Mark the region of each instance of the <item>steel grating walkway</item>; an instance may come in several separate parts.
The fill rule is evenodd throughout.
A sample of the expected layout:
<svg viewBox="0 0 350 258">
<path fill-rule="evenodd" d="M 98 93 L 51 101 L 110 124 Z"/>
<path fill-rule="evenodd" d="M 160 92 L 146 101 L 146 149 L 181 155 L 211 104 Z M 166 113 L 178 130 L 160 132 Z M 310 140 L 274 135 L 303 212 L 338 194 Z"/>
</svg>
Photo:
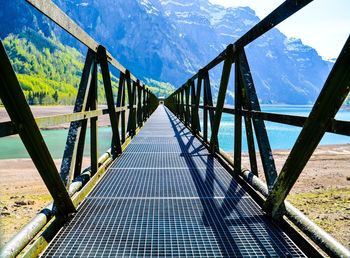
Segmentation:
<svg viewBox="0 0 350 258">
<path fill-rule="evenodd" d="M 201 144 L 170 111 L 160 105 L 139 133 L 132 141 L 120 158 L 115 161 L 105 176 L 79 208 L 78 213 L 60 231 L 44 253 L 43 257 L 117 257 L 124 256 L 133 257 L 137 256 L 198 257 L 262 257 L 266 256 L 279 257 L 305 257 L 301 251 L 278 226 L 266 218 L 256 203 L 216 160 L 212 158 Z"/>
</svg>

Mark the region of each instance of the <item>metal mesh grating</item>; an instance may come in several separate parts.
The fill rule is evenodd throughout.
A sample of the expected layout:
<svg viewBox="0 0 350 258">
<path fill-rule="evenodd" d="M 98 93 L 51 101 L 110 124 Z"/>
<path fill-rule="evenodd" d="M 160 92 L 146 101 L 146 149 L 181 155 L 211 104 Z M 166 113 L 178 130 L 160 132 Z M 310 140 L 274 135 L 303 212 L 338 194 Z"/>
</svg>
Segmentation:
<svg viewBox="0 0 350 258">
<path fill-rule="evenodd" d="M 227 177 L 227 172 L 222 169 L 201 170 L 185 168 L 187 169 L 137 169 L 133 170 L 125 169 L 112 169 L 103 179 L 99 186 L 89 196 L 94 197 L 158 197 L 162 198 L 167 197 L 200 197 L 204 198 L 217 197 L 233 197 L 240 198 L 247 195 L 245 191 L 233 180 Z"/>
<path fill-rule="evenodd" d="M 272 223 L 268 221 L 251 200 L 244 198 L 240 200 L 234 199 L 135 199 L 99 199 L 87 199 L 82 206 L 77 216 L 61 230 L 60 235 L 46 252 L 45 256 L 55 256 L 70 257 L 74 256 L 87 257 L 154 256 L 169 256 L 182 257 L 187 256 L 206 257 L 240 257 L 244 256 L 257 257 L 264 257 L 268 256 L 277 257 L 287 256 L 298 257 L 303 256 L 299 249 L 292 244 L 289 238 Z"/>
<path fill-rule="evenodd" d="M 192 155 L 184 153 L 132 153 L 124 152 L 120 158 L 110 168 L 126 168 L 130 169 L 137 168 L 198 168 L 217 167 L 221 167 L 220 163 L 210 155 L 206 154 L 207 155 L 194 154 Z"/>
<path fill-rule="evenodd" d="M 277 257 L 286 256 L 299 257 L 304 255 L 280 228 L 265 217 L 258 206 L 245 191 L 190 133 L 181 122 L 163 107 L 159 107 L 122 155 L 112 165 L 106 175 L 82 204 L 76 216 L 67 222 L 42 256 L 49 257 L 82 257 L 161 256 L 182 257 L 186 256 L 197 257 L 263 257 L 270 256 Z"/>
<path fill-rule="evenodd" d="M 165 144 L 157 144 L 137 143 L 139 144 L 133 143 L 128 146 L 126 150 L 129 153 L 139 153 L 143 152 L 148 153 L 176 153 L 203 154 L 207 154 L 207 149 L 204 147 L 200 145 L 194 145 L 192 144 L 186 147 L 182 147 L 175 143 L 169 144 L 171 143 Z"/>
</svg>

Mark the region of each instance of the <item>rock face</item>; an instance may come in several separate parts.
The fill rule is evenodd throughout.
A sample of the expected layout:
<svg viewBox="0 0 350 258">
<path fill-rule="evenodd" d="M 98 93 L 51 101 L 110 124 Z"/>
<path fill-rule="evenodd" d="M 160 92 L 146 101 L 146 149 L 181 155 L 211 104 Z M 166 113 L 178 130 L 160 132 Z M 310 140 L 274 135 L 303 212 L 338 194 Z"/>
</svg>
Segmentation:
<svg viewBox="0 0 350 258">
<path fill-rule="evenodd" d="M 56 0 L 53 1 L 99 42 L 103 43 L 117 59 L 137 76 L 151 78 L 172 83 L 177 87 L 182 84 L 200 68 L 206 64 L 225 48 L 227 44 L 232 43 L 260 21 L 253 10 L 247 7 L 227 8 L 209 3 L 208 0 L 135 0 L 131 1 L 119 0 Z M 302 44 L 301 40 L 288 38 L 277 29 L 273 29 L 269 32 L 246 47 L 246 51 L 258 94 L 259 99 L 264 103 L 308 104 L 314 102 L 333 64 L 322 59 L 313 48 Z M 25 26 L 36 27 L 49 36 L 52 31 L 64 42 L 79 48 L 84 49 L 76 41 L 22 1 L 0 1 L 0 21 L 9 21 L 1 24 L 0 36 L 3 37 L 10 32 L 21 30 Z M 211 73 L 215 96 L 220 77 L 220 66 Z M 232 91 L 228 94 L 227 103 L 233 104 L 233 95 Z M 8 17 L 17 17 L 10 22 Z"/>
</svg>

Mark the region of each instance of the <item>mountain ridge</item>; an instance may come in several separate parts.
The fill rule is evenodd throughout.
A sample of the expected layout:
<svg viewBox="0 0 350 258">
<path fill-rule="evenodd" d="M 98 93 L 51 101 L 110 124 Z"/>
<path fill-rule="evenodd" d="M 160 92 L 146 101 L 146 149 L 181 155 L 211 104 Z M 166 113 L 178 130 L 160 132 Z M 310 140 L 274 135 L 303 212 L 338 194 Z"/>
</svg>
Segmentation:
<svg viewBox="0 0 350 258">
<path fill-rule="evenodd" d="M 170 83 L 178 87 L 225 48 L 227 44 L 232 43 L 249 30 L 252 26 L 260 21 L 253 10 L 247 7 L 225 8 L 221 6 L 212 4 L 205 0 L 199 0 L 190 2 L 183 0 L 141 0 L 133 1 L 111 0 L 71 0 L 67 1 L 55 0 L 54 2 L 71 17 L 98 42 L 102 42 L 117 59 L 137 76 L 143 78 L 149 78 Z M 314 102 L 329 73 L 332 63 L 323 60 L 314 49 L 303 44 L 300 40 L 289 39 L 277 29 L 273 29 L 246 47 L 246 51 L 260 101 L 264 103 L 309 104 Z M 42 30 L 47 35 L 53 33 L 63 42 L 81 49 L 74 39 L 31 10 L 32 16 L 35 21 L 33 26 Z M 220 66 L 211 72 L 212 86 L 215 97 L 220 77 Z M 227 103 L 232 105 L 234 96 L 232 84 L 227 97 Z M 8 3 L 9 6 L 17 3 Z M 17 4 L 14 9 L 19 9 Z"/>
</svg>

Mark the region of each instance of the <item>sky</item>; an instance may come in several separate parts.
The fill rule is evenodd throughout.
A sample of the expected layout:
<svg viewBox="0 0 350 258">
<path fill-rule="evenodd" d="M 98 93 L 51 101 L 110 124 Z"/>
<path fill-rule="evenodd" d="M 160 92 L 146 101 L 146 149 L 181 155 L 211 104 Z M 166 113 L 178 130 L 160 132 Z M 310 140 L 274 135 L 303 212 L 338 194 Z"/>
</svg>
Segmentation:
<svg viewBox="0 0 350 258">
<path fill-rule="evenodd" d="M 346 40 L 349 36 L 350 30 L 350 0 L 315 0 L 301 10 L 277 26 L 277 28 L 289 37 L 300 38 L 304 44 L 308 45 L 316 49 L 319 55 L 326 59 L 329 58 L 336 58 L 339 54 Z M 255 10 L 258 17 L 262 19 L 281 4 L 285 1 L 281 0 L 210 0 L 211 3 L 222 5 L 226 7 L 233 6 L 248 6 Z"/>
</svg>

